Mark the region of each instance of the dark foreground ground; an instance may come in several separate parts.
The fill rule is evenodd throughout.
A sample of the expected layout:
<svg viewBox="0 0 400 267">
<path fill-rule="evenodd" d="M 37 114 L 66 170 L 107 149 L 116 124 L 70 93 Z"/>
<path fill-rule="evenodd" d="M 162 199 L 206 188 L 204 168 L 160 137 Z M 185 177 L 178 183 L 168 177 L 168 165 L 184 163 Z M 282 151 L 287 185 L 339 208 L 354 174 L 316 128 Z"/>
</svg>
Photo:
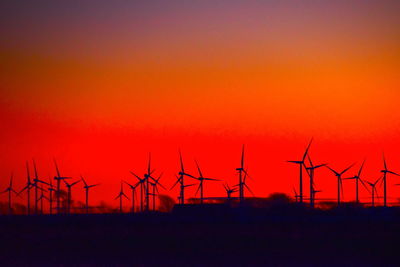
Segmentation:
<svg viewBox="0 0 400 267">
<path fill-rule="evenodd" d="M 217 210 L 211 212 L 198 210 L 176 214 L 163 214 L 121 215 L 115 214 L 59 216 L 27 216 L 0 217 L 0 264 L 13 266 L 18 265 L 105 265 L 174 266 L 249 266 L 262 265 L 285 266 L 400 266 L 400 215 L 393 209 L 324 211 L 272 211 L 243 209 L 231 210 Z"/>
</svg>

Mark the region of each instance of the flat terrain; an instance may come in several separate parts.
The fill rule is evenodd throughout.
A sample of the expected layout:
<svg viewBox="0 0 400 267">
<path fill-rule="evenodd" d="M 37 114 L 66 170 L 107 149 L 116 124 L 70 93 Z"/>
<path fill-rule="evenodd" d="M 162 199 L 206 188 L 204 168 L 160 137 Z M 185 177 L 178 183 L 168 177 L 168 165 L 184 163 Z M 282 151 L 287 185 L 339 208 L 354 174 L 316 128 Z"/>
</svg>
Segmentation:
<svg viewBox="0 0 400 267">
<path fill-rule="evenodd" d="M 368 209 L 326 211 L 248 210 L 244 209 L 219 212 L 196 211 L 197 215 L 183 213 L 165 214 L 160 213 L 135 215 L 127 214 L 114 214 L 55 216 L 0 216 L 0 240 L 1 244 L 0 261 L 2 265 L 45 265 L 56 264 L 73 265 L 77 264 L 90 265 L 116 265 L 171 266 L 183 265 L 198 266 L 249 266 L 254 265 L 295 266 L 376 266 L 400 264 L 400 217 L 396 209 Z"/>
</svg>

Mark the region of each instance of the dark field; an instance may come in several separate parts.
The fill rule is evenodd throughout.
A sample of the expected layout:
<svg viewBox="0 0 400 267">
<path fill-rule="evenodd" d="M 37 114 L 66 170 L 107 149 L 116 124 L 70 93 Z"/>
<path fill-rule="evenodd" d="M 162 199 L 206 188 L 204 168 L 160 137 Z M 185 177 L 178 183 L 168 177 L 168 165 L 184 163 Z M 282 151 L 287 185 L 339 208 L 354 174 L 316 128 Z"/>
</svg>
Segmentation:
<svg viewBox="0 0 400 267">
<path fill-rule="evenodd" d="M 205 207 L 168 214 L 160 214 L 122 215 L 114 214 L 55 216 L 22 216 L 0 217 L 1 265 L 103 265 L 177 266 L 181 265 L 198 266 L 246 266 L 263 265 L 286 266 L 370 266 L 399 265 L 400 259 L 400 218 L 398 209 L 347 209 L 327 211 L 314 211 L 298 209 L 282 210 L 231 209 L 224 208 L 209 209 Z"/>
</svg>

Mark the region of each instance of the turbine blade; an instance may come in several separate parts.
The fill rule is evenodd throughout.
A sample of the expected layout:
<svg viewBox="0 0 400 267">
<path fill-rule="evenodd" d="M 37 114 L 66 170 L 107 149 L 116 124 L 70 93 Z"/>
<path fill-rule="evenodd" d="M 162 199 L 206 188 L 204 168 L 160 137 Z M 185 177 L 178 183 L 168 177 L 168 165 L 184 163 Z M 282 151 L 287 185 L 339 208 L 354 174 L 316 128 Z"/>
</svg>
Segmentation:
<svg viewBox="0 0 400 267">
<path fill-rule="evenodd" d="M 147 169 L 149 176 L 151 172 L 151 153 L 149 153 L 148 166 L 148 171 Z"/>
<path fill-rule="evenodd" d="M 204 180 L 217 181 L 222 181 L 220 179 L 208 178 L 203 178 Z"/>
<path fill-rule="evenodd" d="M 399 174 L 391 171 L 387 171 L 387 172 L 397 176 L 400 176 Z"/>
<path fill-rule="evenodd" d="M 330 170 L 337 176 L 341 175 L 336 171 L 327 165 L 326 167 Z"/>
<path fill-rule="evenodd" d="M 313 138 L 312 138 L 309 143 L 306 149 L 302 159 L 302 162 L 304 162 L 304 160 L 305 160 L 311 145 L 313 141 Z"/>
<path fill-rule="evenodd" d="M 179 151 L 180 162 L 181 168 L 181 172 L 184 173 L 184 167 L 182 155 L 180 149 Z"/>
<path fill-rule="evenodd" d="M 352 164 L 341 172 L 340 175 L 342 175 L 355 165 L 354 163 Z"/>
<path fill-rule="evenodd" d="M 200 183 L 195 193 L 195 195 L 196 197 L 200 189 L 201 185 Z"/>
<path fill-rule="evenodd" d="M 37 170 L 36 163 L 34 159 L 32 159 L 33 163 L 34 170 L 35 178 L 38 179 L 38 175 Z"/>
<path fill-rule="evenodd" d="M 170 189 L 171 190 L 179 183 L 181 179 L 180 178 L 176 180 L 176 181 Z"/>
<path fill-rule="evenodd" d="M 54 159 L 53 158 L 56 170 L 57 176 L 60 177 L 60 173 L 59 170 L 58 165 L 55 158 Z"/>
<path fill-rule="evenodd" d="M 245 168 L 244 167 L 244 156 L 245 150 L 244 152 L 245 148 L 243 143 L 242 148 L 241 163 L 241 169 Z"/>
<path fill-rule="evenodd" d="M 358 178 L 361 183 L 366 190 L 370 193 L 369 188 L 367 187 L 362 179 Z"/>
<path fill-rule="evenodd" d="M 130 173 L 136 177 L 139 181 L 142 181 L 142 178 L 141 178 L 137 175 L 131 171 Z"/>
<path fill-rule="evenodd" d="M 83 176 L 82 175 L 80 176 L 85 186 L 87 186 L 87 184 Z"/>
<path fill-rule="evenodd" d="M 383 152 L 383 158 L 384 166 L 384 170 L 387 170 L 387 166 L 386 162 L 385 155 Z"/>
<path fill-rule="evenodd" d="M 360 177 L 361 177 L 361 174 L 366 160 L 364 159 L 360 168 L 357 176 Z"/>
<path fill-rule="evenodd" d="M 75 185 L 81 181 L 79 180 L 76 181 L 70 185 L 71 187 Z"/>
<path fill-rule="evenodd" d="M 256 196 L 254 194 L 247 184 L 244 184 L 244 185 L 250 193 L 254 196 Z"/>
<path fill-rule="evenodd" d="M 196 159 L 195 161 L 200 177 L 203 177 L 201 170 L 197 161 Z"/>
</svg>

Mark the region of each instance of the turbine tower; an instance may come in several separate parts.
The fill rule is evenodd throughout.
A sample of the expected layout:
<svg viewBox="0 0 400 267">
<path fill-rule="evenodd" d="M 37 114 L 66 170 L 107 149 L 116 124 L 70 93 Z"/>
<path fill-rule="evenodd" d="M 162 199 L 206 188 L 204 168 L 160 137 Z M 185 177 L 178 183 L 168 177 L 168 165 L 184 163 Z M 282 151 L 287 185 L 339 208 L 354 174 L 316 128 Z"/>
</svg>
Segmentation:
<svg viewBox="0 0 400 267">
<path fill-rule="evenodd" d="M 72 196 L 72 187 L 81 181 L 79 180 L 78 180 L 70 184 L 67 181 L 63 180 L 67 188 L 67 214 L 70 214 L 71 212 Z"/>
<path fill-rule="evenodd" d="M 123 191 L 123 183 L 121 180 L 121 184 L 120 191 L 116 198 L 115 199 L 115 200 L 118 199 L 120 200 L 120 209 L 119 207 L 120 213 L 123 213 L 123 197 L 124 197 L 129 200 L 129 199 L 125 194 Z"/>
<path fill-rule="evenodd" d="M 242 204 L 244 200 L 244 188 L 245 186 L 243 173 L 244 174 L 248 175 L 247 174 L 246 170 L 244 168 L 244 161 L 245 151 L 245 147 L 246 146 L 242 145 L 242 149 L 240 167 L 235 170 L 238 171 L 239 181 L 238 185 L 239 189 L 239 202 Z"/>
<path fill-rule="evenodd" d="M 382 179 L 383 179 L 383 176 L 379 178 L 373 183 L 369 182 L 370 181 L 365 181 L 367 184 L 371 186 L 371 206 L 374 207 L 375 207 L 375 194 L 376 194 L 378 198 L 378 193 L 376 187 L 377 183 Z"/>
<path fill-rule="evenodd" d="M 159 177 L 152 182 L 150 182 L 150 186 L 151 185 L 153 190 L 152 191 L 151 195 L 153 196 L 153 211 L 157 210 L 156 209 L 156 195 L 159 194 L 158 186 L 159 186 L 165 190 L 167 189 L 159 182 L 162 176 L 162 174 L 160 174 Z"/>
<path fill-rule="evenodd" d="M 386 162 L 385 155 L 383 154 L 384 169 L 380 171 L 383 173 L 383 178 L 384 194 L 383 199 L 384 197 L 384 207 L 387 207 L 387 175 L 388 173 L 391 174 L 398 176 L 400 176 L 400 175 L 392 171 L 388 170 Z"/>
<path fill-rule="evenodd" d="M 100 185 L 101 184 L 96 184 L 88 185 L 82 175 L 81 178 L 84 184 L 85 194 L 85 204 L 86 214 L 90 213 L 89 212 L 89 192 L 90 188 Z"/>
<path fill-rule="evenodd" d="M 311 139 L 305 151 L 305 152 L 300 160 L 287 161 L 287 162 L 297 164 L 299 165 L 299 202 L 302 203 L 303 203 L 303 168 L 305 165 L 305 160 L 307 156 L 309 149 L 312 143 L 313 139 Z"/>
<path fill-rule="evenodd" d="M 60 174 L 60 172 L 56 161 L 54 158 L 55 169 L 56 167 L 56 172 L 57 176 L 54 177 L 54 181 L 55 179 L 57 183 L 56 195 L 57 201 L 57 213 L 60 214 L 61 210 L 60 211 L 61 205 L 60 207 L 61 201 L 60 197 L 61 193 L 61 180 L 70 179 L 70 177 L 62 177 Z"/>
<path fill-rule="evenodd" d="M 180 150 L 179 149 L 180 165 L 181 168 L 178 174 L 180 176 L 176 176 L 177 180 L 176 181 L 170 189 L 171 191 L 179 182 L 180 186 L 180 194 L 178 198 L 180 204 L 183 205 L 185 202 L 185 188 L 194 185 L 185 185 L 185 182 L 184 177 L 187 176 L 195 179 L 195 177 L 190 174 L 186 173 L 184 167 L 182 155 Z"/>
<path fill-rule="evenodd" d="M 27 177 L 27 181 L 26 186 L 17 194 L 19 195 L 26 190 L 27 192 L 27 215 L 30 215 L 30 189 L 32 188 L 33 184 L 31 181 L 29 169 L 29 165 L 27 161 L 26 163 Z"/>
<path fill-rule="evenodd" d="M 196 196 L 199 191 L 200 191 L 200 203 L 203 204 L 204 200 L 204 181 L 208 180 L 209 181 L 219 181 L 221 180 L 210 178 L 205 178 L 202 173 L 198 163 L 199 162 L 195 161 L 198 170 L 199 176 L 200 177 L 194 178 L 197 179 L 199 182 L 199 186 L 195 194 Z"/>
<path fill-rule="evenodd" d="M 364 182 L 361 178 L 362 171 L 365 163 L 365 160 L 364 160 L 357 174 L 352 177 L 344 178 L 342 179 L 345 180 L 355 180 L 356 189 L 355 192 L 356 196 L 355 197 L 356 203 L 359 204 L 359 181 L 368 191 L 368 189 Z"/>
<path fill-rule="evenodd" d="M 339 208 L 341 201 L 341 190 L 343 194 L 342 176 L 345 173 L 352 167 L 353 167 L 354 164 L 352 164 L 341 172 L 337 172 L 337 171 L 328 166 L 326 166 L 328 169 L 332 171 L 337 178 L 337 202 Z"/>
<path fill-rule="evenodd" d="M 315 204 L 315 193 L 317 193 L 320 191 L 315 192 L 314 188 L 315 170 L 316 169 L 326 166 L 326 164 L 322 164 L 314 166 L 311 159 L 309 155 L 307 155 L 308 157 L 309 162 L 310 166 L 308 167 L 306 167 L 307 172 L 310 178 L 310 207 L 313 208 L 314 208 Z"/>
<path fill-rule="evenodd" d="M 225 190 L 227 194 L 227 199 L 229 203 L 231 200 L 231 195 L 239 190 L 236 188 L 232 188 L 228 186 L 230 185 L 226 184 L 223 184 Z"/>
<path fill-rule="evenodd" d="M 17 195 L 19 194 L 13 189 L 13 173 L 11 173 L 10 182 L 8 187 L 2 192 L 0 193 L 8 193 L 8 214 L 11 215 L 12 213 L 12 193 L 13 193 Z"/>
<path fill-rule="evenodd" d="M 135 193 L 137 186 L 141 185 L 140 184 L 140 182 L 139 182 L 134 185 L 131 184 L 125 181 L 123 182 L 126 183 L 130 188 L 132 192 L 132 213 L 135 213 Z"/>
</svg>

